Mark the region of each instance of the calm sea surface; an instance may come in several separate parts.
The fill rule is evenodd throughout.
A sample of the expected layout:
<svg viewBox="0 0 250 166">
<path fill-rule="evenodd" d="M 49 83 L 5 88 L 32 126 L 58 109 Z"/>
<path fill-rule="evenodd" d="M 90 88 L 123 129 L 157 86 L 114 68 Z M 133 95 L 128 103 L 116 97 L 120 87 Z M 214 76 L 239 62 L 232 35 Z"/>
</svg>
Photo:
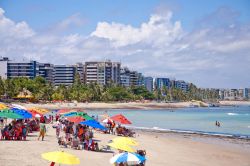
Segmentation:
<svg viewBox="0 0 250 166">
<path fill-rule="evenodd" d="M 241 106 L 239 107 L 227 107 L 205 108 L 192 108 L 172 109 L 173 112 L 166 110 L 126 110 L 122 109 L 116 110 L 96 110 L 86 111 L 91 115 L 100 115 L 106 112 L 111 116 L 117 114 L 122 114 L 126 116 L 132 123 L 131 127 L 134 127 L 144 129 L 151 129 L 164 131 L 189 132 L 202 133 L 214 135 L 225 135 L 237 137 L 250 138 L 250 106 Z M 220 121 L 221 127 L 215 126 L 215 121 Z"/>
</svg>

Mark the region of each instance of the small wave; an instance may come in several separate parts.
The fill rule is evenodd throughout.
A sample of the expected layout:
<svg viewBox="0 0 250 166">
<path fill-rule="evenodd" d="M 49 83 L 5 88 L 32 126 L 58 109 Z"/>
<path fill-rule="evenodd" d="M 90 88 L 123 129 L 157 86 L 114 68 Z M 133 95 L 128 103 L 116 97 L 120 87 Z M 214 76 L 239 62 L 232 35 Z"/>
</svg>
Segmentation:
<svg viewBox="0 0 250 166">
<path fill-rule="evenodd" d="M 236 115 L 240 115 L 236 113 L 227 113 L 227 115 L 233 116 Z"/>
<path fill-rule="evenodd" d="M 208 132 L 204 131 L 187 130 L 177 129 L 166 129 L 158 127 L 146 127 L 130 126 L 125 126 L 132 129 L 136 129 L 148 131 L 169 132 L 189 134 L 195 134 L 208 135 L 222 137 L 238 138 L 245 139 L 250 139 L 250 135 L 233 134 L 227 133 Z M 250 126 L 247 127 L 250 128 Z"/>
</svg>

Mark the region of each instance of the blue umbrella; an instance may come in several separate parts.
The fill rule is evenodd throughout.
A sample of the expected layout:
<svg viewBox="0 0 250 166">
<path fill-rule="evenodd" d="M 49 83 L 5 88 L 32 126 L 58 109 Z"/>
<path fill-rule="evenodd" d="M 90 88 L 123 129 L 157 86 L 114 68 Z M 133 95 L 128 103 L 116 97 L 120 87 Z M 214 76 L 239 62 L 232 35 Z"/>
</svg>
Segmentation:
<svg viewBox="0 0 250 166">
<path fill-rule="evenodd" d="M 90 127 L 97 128 L 102 130 L 106 130 L 108 129 L 103 126 L 98 122 L 94 120 L 88 120 L 86 121 L 80 122 L 80 124 L 90 126 Z"/>
<path fill-rule="evenodd" d="M 27 119 L 32 118 L 32 114 L 25 110 L 16 108 L 12 108 L 9 110 L 11 110 L 15 113 L 23 117 L 22 119 Z"/>
<path fill-rule="evenodd" d="M 135 153 L 123 152 L 125 153 L 120 153 L 114 156 L 110 159 L 110 163 L 112 164 L 117 163 L 123 163 L 125 162 L 130 165 L 134 165 L 139 164 L 145 162 L 146 158 L 136 153 Z"/>
<path fill-rule="evenodd" d="M 71 112 L 63 114 L 63 116 L 67 117 L 70 116 L 76 116 L 77 114 L 77 112 Z"/>
</svg>

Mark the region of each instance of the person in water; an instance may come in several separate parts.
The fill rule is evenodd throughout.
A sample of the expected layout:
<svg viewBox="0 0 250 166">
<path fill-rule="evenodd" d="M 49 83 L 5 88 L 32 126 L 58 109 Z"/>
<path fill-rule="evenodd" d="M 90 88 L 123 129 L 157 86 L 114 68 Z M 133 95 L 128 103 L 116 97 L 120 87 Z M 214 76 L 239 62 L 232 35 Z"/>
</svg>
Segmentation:
<svg viewBox="0 0 250 166">
<path fill-rule="evenodd" d="M 215 125 L 218 127 L 220 127 L 220 122 L 218 121 L 216 121 Z"/>
</svg>

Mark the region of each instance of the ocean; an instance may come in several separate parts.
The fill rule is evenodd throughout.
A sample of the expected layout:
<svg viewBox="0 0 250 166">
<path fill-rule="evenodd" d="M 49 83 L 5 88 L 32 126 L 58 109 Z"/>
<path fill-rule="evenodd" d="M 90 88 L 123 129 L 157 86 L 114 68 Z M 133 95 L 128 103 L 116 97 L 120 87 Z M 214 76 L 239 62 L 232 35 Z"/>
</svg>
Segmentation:
<svg viewBox="0 0 250 166">
<path fill-rule="evenodd" d="M 93 116 L 104 114 L 106 113 L 111 116 L 117 114 L 122 114 L 128 118 L 132 123 L 130 127 L 139 129 L 165 131 L 169 131 L 189 133 L 194 133 L 212 135 L 217 135 L 250 139 L 250 106 L 240 106 L 238 107 L 221 107 L 199 108 L 188 108 L 159 110 L 155 109 L 149 110 L 118 109 L 106 110 L 92 110 L 86 111 L 91 115 L 95 115 Z M 221 126 L 217 127 L 215 124 L 216 120 L 220 122 Z M 101 118 L 99 115 L 99 119 Z"/>
</svg>

